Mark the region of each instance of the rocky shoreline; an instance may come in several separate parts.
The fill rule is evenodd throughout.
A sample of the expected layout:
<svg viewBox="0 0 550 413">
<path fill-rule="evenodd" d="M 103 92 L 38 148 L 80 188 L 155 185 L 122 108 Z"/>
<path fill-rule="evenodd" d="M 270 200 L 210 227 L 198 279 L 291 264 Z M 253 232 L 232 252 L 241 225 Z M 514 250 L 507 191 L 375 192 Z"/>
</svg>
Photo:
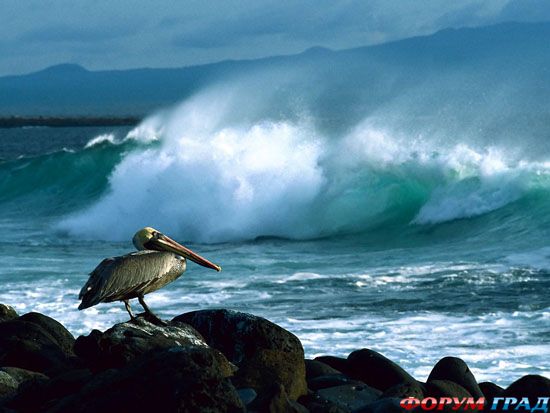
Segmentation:
<svg viewBox="0 0 550 413">
<path fill-rule="evenodd" d="M 504 389 L 490 382 L 478 383 L 464 361 L 453 357 L 445 357 L 436 364 L 425 383 L 417 380 L 395 363 L 373 350 L 361 349 L 353 352 L 346 358 L 325 356 L 310 360 L 304 359 L 303 347 L 296 336 L 266 319 L 249 314 L 226 310 L 207 310 L 185 313 L 160 326 L 140 317 L 132 322 L 120 323 L 103 332 L 94 329 L 89 335 L 75 338 L 56 320 L 38 313 L 28 313 L 20 316 L 9 306 L 0 304 L 0 412 L 237 412 L 388 413 L 406 411 L 423 411 L 422 406 L 403 408 L 400 402 L 404 399 L 416 400 L 449 398 L 485 400 L 484 406 L 477 405 L 478 410 L 489 410 L 494 397 L 528 398 L 533 407 L 540 397 L 550 397 L 550 379 L 537 375 L 524 376 Z M 437 406 L 439 411 L 474 410 L 464 403 L 459 409 L 457 405 Z"/>
</svg>

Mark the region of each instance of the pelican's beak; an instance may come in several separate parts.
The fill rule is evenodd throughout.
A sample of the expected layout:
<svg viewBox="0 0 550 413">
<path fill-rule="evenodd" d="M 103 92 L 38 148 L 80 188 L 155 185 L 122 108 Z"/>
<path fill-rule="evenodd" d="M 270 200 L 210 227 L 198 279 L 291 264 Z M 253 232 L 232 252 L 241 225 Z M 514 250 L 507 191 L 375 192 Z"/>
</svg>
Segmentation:
<svg viewBox="0 0 550 413">
<path fill-rule="evenodd" d="M 150 240 L 158 246 L 159 250 L 163 250 L 175 253 L 200 265 L 206 267 L 213 269 L 217 271 L 221 271 L 221 267 L 215 264 L 204 258 L 170 238 L 163 234 L 159 234 L 157 239 Z"/>
</svg>

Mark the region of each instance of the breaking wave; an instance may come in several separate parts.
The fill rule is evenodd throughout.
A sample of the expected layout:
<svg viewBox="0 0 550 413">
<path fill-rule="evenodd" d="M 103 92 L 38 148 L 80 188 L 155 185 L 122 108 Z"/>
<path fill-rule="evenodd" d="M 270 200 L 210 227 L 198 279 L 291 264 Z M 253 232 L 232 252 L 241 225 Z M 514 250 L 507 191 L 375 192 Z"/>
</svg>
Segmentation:
<svg viewBox="0 0 550 413">
<path fill-rule="evenodd" d="M 129 134 L 125 141 L 139 142 L 141 146 L 114 149 L 113 145 L 98 147 L 99 142 L 114 144 L 109 137 L 98 137 L 88 145 L 88 151 L 62 156 L 87 157 L 90 150 L 102 150 L 97 155 L 106 167 L 94 173 L 88 170 L 78 172 L 107 181 L 103 191 L 89 206 L 74 211 L 59 222 L 58 228 L 70 234 L 96 239 L 126 240 L 139 227 L 150 225 L 177 234 L 181 239 L 204 242 L 216 242 L 253 239 L 264 236 L 304 239 L 372 231 L 378 228 L 411 229 L 469 219 L 512 208 L 521 216 L 534 212 L 522 209 L 533 197 L 546 212 L 550 204 L 550 162 L 517 159 L 495 146 L 474 147 L 458 142 L 442 145 L 377 126 L 371 119 L 367 119 L 337 137 L 321 130 L 306 114 L 291 120 L 263 118 L 251 120 L 230 117 L 238 102 L 230 97 L 215 100 L 207 93 L 189 100 L 176 109 L 152 116 Z M 113 150 L 118 156 L 106 156 Z"/>
</svg>

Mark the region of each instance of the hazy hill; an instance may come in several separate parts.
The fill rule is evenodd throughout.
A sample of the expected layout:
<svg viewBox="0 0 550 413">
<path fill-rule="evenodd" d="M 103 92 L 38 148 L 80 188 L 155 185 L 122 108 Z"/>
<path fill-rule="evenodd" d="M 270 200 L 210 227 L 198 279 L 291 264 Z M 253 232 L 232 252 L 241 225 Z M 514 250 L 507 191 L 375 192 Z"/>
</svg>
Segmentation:
<svg viewBox="0 0 550 413">
<path fill-rule="evenodd" d="M 299 97 L 305 106 L 314 107 L 319 117 L 338 118 L 338 112 L 347 111 L 346 118 L 352 120 L 354 110 L 358 118 L 388 105 L 408 108 L 409 115 L 422 116 L 445 115 L 460 108 L 461 112 L 475 114 L 482 107 L 521 100 L 521 111 L 534 110 L 534 117 L 550 112 L 549 94 L 550 88 L 550 23 L 526 24 L 508 23 L 488 27 L 467 29 L 447 29 L 429 36 L 417 37 L 381 45 L 338 51 L 316 48 L 297 55 L 242 61 L 231 61 L 174 69 L 140 69 L 116 71 L 89 71 L 77 65 L 62 64 L 26 75 L 0 77 L 0 116 L 59 115 L 113 116 L 120 115 L 141 115 L 181 100 L 206 86 L 233 79 L 246 79 L 254 74 L 263 77 L 261 84 L 271 83 L 279 85 L 282 102 L 290 96 Z M 518 111 L 504 105 L 502 114 Z"/>
</svg>

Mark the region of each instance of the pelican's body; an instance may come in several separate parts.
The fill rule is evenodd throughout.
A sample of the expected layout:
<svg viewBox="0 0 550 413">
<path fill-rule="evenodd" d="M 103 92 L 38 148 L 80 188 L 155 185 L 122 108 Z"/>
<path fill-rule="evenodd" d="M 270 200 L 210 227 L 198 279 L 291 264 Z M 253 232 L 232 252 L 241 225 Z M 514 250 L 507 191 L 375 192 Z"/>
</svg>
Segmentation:
<svg viewBox="0 0 550 413">
<path fill-rule="evenodd" d="M 78 309 L 84 309 L 102 302 L 124 301 L 152 292 L 175 280 L 183 274 L 186 268 L 186 260 L 182 257 L 172 253 L 146 250 L 128 254 L 123 256 L 108 258 L 102 261 L 90 275 L 89 279 L 81 291 L 79 298 L 83 300 Z"/>
<path fill-rule="evenodd" d="M 147 313 L 156 319 L 143 300 L 144 295 L 157 290 L 180 277 L 186 271 L 186 258 L 191 259 L 201 265 L 221 271 L 221 268 L 186 248 L 154 229 L 147 227 L 137 232 L 133 240 L 134 245 L 140 250 L 126 255 L 104 259 L 92 272 L 88 280 L 80 292 L 79 297 L 82 301 L 78 308 L 82 310 L 103 302 L 123 301 L 132 319 L 134 318 L 128 300 L 136 297 Z"/>
</svg>

